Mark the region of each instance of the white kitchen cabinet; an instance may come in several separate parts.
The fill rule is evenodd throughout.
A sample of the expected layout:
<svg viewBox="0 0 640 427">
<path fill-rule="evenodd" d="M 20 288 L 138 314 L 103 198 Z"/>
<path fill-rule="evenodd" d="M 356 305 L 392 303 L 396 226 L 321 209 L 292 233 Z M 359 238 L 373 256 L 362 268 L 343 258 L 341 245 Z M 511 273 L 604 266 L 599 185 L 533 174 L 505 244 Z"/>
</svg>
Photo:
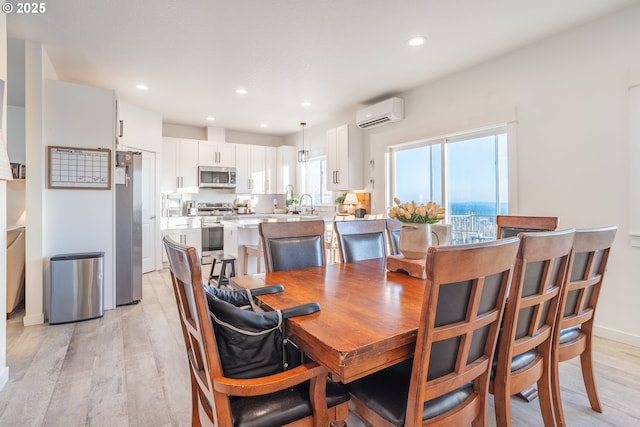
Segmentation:
<svg viewBox="0 0 640 427">
<path fill-rule="evenodd" d="M 265 194 L 275 191 L 275 181 L 276 155 L 277 151 L 275 147 L 270 147 L 242 144 L 236 144 L 236 193 L 245 194 Z"/>
<path fill-rule="evenodd" d="M 157 153 L 162 150 L 162 115 L 133 105 L 123 100 L 117 99 L 117 106 L 118 125 L 117 132 L 117 149 L 141 149 Z"/>
<path fill-rule="evenodd" d="M 198 140 L 171 138 L 163 138 L 162 161 L 162 193 L 189 192 L 194 193 L 198 191 L 198 175 L 197 171 L 198 161 Z"/>
<path fill-rule="evenodd" d="M 276 187 L 275 193 L 279 193 L 286 194 L 288 184 L 295 187 L 296 181 L 296 173 L 297 161 L 296 146 L 280 146 L 277 149 L 276 172 L 277 170 Z"/>
<path fill-rule="evenodd" d="M 363 140 L 361 131 L 353 125 L 346 124 L 333 129 L 328 130 L 326 134 L 327 148 L 327 169 L 328 173 L 327 182 L 327 186 L 328 190 L 339 191 L 361 189 L 364 187 L 363 182 Z"/>
<path fill-rule="evenodd" d="M 241 144 L 237 144 L 236 149 L 236 193 L 243 194 L 247 194 L 251 193 L 250 169 L 251 153 L 250 145 Z"/>
<path fill-rule="evenodd" d="M 201 254 L 202 250 L 202 243 L 201 245 L 202 238 L 201 229 L 197 228 L 191 228 L 187 229 L 172 229 L 162 230 L 162 237 L 169 236 L 173 240 L 184 245 L 191 246 L 195 247 L 198 254 Z M 166 252 L 163 247 L 163 263 L 168 263 L 168 260 Z"/>
<path fill-rule="evenodd" d="M 277 183 L 277 147 L 265 147 L 265 187 L 264 192 L 267 194 L 276 193 Z"/>
<path fill-rule="evenodd" d="M 225 167 L 236 167 L 236 153 L 235 144 L 223 142 L 199 141 L 198 144 L 198 166 Z"/>
</svg>

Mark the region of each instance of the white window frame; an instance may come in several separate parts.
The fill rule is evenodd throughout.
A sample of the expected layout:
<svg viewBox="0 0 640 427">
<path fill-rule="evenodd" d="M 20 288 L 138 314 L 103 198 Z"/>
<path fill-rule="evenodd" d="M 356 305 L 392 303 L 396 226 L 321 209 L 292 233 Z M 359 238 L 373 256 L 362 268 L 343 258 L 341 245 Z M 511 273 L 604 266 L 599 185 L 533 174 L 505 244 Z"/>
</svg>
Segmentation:
<svg viewBox="0 0 640 427">
<path fill-rule="evenodd" d="M 393 162 L 393 152 L 402 149 L 407 149 L 431 145 L 441 144 L 442 167 L 441 172 L 443 206 L 447 206 L 447 183 L 445 177 L 446 173 L 445 152 L 444 148 L 447 143 L 478 138 L 499 133 L 507 133 L 508 169 L 508 211 L 510 215 L 517 214 L 518 210 L 518 203 L 517 190 L 518 186 L 517 171 L 517 122 L 513 121 L 512 122 L 489 126 L 483 128 L 454 133 L 446 135 L 414 141 L 406 143 L 389 146 L 385 153 L 385 161 L 386 175 L 387 179 L 385 185 L 386 204 L 387 209 L 394 205 L 392 190 L 395 186 L 395 174 Z"/>
</svg>

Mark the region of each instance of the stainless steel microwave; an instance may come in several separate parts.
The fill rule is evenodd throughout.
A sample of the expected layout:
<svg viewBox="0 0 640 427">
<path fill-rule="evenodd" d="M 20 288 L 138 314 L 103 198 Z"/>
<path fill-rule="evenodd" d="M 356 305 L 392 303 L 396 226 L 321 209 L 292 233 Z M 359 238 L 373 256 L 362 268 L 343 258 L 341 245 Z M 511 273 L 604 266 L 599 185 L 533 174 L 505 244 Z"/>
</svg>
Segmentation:
<svg viewBox="0 0 640 427">
<path fill-rule="evenodd" d="M 227 167 L 215 167 L 199 166 L 198 171 L 199 188 L 236 188 L 236 169 Z"/>
</svg>

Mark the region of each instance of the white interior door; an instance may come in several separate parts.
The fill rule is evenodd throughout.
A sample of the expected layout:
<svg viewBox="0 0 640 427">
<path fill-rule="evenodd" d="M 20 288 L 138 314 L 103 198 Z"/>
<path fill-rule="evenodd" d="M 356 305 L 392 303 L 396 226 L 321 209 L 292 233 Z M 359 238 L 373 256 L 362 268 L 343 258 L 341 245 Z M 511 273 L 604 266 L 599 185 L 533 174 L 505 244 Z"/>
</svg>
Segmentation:
<svg viewBox="0 0 640 427">
<path fill-rule="evenodd" d="M 142 151 L 142 272 L 145 273 L 155 270 L 155 261 L 156 235 L 155 231 L 156 227 L 156 214 L 155 167 L 155 153 L 146 151 Z"/>
</svg>

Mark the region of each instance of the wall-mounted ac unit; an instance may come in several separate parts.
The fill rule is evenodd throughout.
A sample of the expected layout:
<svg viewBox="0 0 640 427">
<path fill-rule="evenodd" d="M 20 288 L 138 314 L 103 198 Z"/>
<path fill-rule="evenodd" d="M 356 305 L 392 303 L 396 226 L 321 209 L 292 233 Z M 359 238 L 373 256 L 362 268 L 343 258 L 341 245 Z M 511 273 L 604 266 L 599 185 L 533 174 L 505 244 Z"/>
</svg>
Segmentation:
<svg viewBox="0 0 640 427">
<path fill-rule="evenodd" d="M 393 122 L 403 120 L 404 116 L 404 112 L 403 99 L 397 97 L 393 97 L 370 106 L 356 112 L 356 123 L 358 127 L 365 129 L 369 129 Z"/>
</svg>

